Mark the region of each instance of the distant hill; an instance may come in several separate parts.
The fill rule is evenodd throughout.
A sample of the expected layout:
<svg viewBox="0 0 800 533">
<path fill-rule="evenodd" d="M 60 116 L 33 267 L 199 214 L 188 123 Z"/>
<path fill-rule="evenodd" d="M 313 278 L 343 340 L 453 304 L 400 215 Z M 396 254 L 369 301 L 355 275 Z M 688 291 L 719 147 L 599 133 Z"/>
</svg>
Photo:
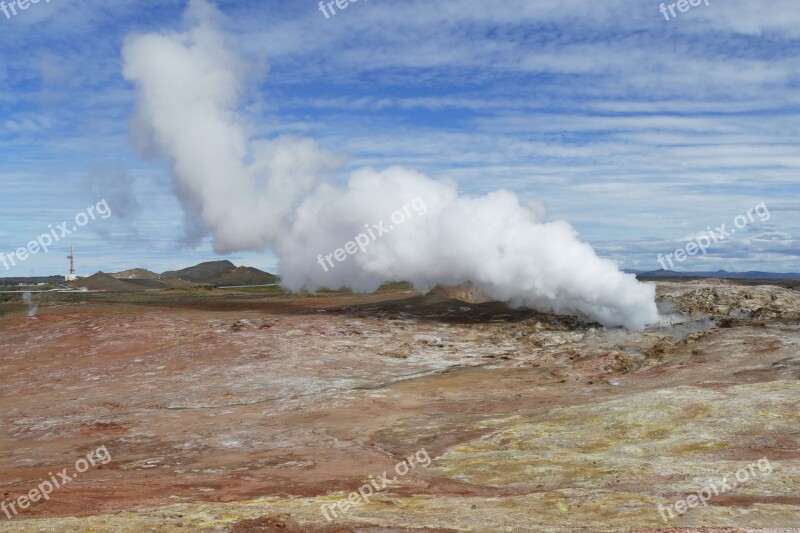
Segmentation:
<svg viewBox="0 0 800 533">
<path fill-rule="evenodd" d="M 221 260 L 201 263 L 197 265 L 180 270 L 164 272 L 161 277 L 170 278 L 181 279 L 198 283 L 211 283 L 211 281 L 224 274 L 237 268 L 233 263 L 227 260 Z"/>
<path fill-rule="evenodd" d="M 216 285 L 226 286 L 249 285 L 265 285 L 277 283 L 281 280 L 279 277 L 252 267 L 239 267 L 227 272 L 215 278 L 210 282 Z"/>
<path fill-rule="evenodd" d="M 228 260 L 201 263 L 195 266 L 176 271 L 163 272 L 162 278 L 186 280 L 195 283 L 222 286 L 251 285 L 263 285 L 277 283 L 281 281 L 279 277 L 252 267 L 237 267 Z"/>
<path fill-rule="evenodd" d="M 6 287 L 11 286 L 15 287 L 22 283 L 28 285 L 35 285 L 39 283 L 43 283 L 55 285 L 61 285 L 64 281 L 64 276 L 50 276 L 46 277 L 22 277 L 0 278 L 0 287 Z"/>
<path fill-rule="evenodd" d="M 193 288 L 199 285 L 226 286 L 245 286 L 279 284 L 280 277 L 252 267 L 238 267 L 228 260 L 201 263 L 185 269 L 158 274 L 143 268 L 134 268 L 111 274 L 100 272 L 67 284 L 70 288 L 106 291 L 134 291 Z M 61 275 L 49 277 L 13 278 L 0 278 L 0 291 L 4 286 L 11 290 L 18 290 L 20 283 L 35 285 L 37 283 L 47 283 L 58 286 L 65 286 L 64 279 Z"/>
<path fill-rule="evenodd" d="M 198 284 L 178 279 L 166 279 L 162 278 L 160 279 L 125 279 L 125 283 L 133 284 L 146 289 L 173 289 L 190 288 L 198 286 Z"/>
<path fill-rule="evenodd" d="M 110 274 L 113 278 L 126 280 L 131 279 L 154 280 L 160 277 L 158 274 L 142 268 L 133 268 L 135 269 L 126 270 L 121 272 Z"/>
<path fill-rule="evenodd" d="M 90 290 L 125 292 L 133 292 L 146 290 L 145 288 L 132 283 L 120 280 L 108 274 L 99 272 L 89 277 L 73 282 L 69 283 L 69 287 L 76 289 L 85 288 Z"/>
<path fill-rule="evenodd" d="M 775 273 L 755 271 L 741 272 L 730 272 L 723 270 L 712 272 L 703 271 L 689 272 L 680 272 L 668 270 L 642 271 L 632 270 L 625 270 L 626 272 L 635 274 L 640 278 L 656 279 L 661 278 L 712 278 L 742 280 L 800 280 L 800 274 L 796 273 Z"/>
</svg>

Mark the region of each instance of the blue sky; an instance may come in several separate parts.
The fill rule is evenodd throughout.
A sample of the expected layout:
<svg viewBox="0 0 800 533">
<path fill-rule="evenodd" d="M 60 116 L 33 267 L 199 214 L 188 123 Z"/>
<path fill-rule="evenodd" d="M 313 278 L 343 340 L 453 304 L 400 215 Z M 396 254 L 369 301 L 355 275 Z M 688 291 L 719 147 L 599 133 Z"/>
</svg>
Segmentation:
<svg viewBox="0 0 800 533">
<path fill-rule="evenodd" d="M 716 227 L 763 202 L 770 209 L 769 221 L 756 220 L 727 240 L 680 264 L 679 269 L 800 271 L 800 121 L 800 12 L 795 1 L 710 0 L 666 22 L 657 2 L 620 0 L 512 0 L 496 3 L 461 0 L 360 0 L 327 20 L 314 1 L 216 1 L 253 75 L 243 110 L 254 135 L 268 138 L 287 133 L 315 138 L 323 148 L 348 157 L 341 179 L 356 167 L 402 165 L 456 180 L 465 194 L 481 194 L 500 188 L 509 188 L 553 219 L 567 219 L 602 256 L 617 259 L 625 268 L 656 269 L 656 254 L 673 252 L 709 226 Z M 7 272 L 0 264 L 0 276 L 64 274 L 69 243 L 76 245 L 80 275 L 140 266 L 161 272 L 216 258 L 208 238 L 194 250 L 184 244 L 184 214 L 174 192 L 169 169 L 162 161 L 141 161 L 129 141 L 128 124 L 135 102 L 135 90 L 122 76 L 121 49 L 127 35 L 181 29 L 184 0 L 53 0 L 36 4 L 10 18 L 0 13 L 0 249 L 8 254 L 80 212 L 105 198 L 113 213 L 109 219 L 96 219 L 45 254 L 34 255 Z M 276 255 L 269 250 L 224 256 L 234 262 L 276 271 Z"/>
</svg>

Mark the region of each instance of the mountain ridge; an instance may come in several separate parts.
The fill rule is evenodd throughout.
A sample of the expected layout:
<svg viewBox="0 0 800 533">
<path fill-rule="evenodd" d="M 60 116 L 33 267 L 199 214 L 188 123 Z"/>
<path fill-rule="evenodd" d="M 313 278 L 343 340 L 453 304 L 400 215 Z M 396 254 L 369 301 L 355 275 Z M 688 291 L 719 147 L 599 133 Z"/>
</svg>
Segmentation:
<svg viewBox="0 0 800 533">
<path fill-rule="evenodd" d="M 800 280 L 800 273 L 781 273 L 757 271 L 733 272 L 724 270 L 712 271 L 687 271 L 683 272 L 668 270 L 655 270 L 645 271 L 630 269 L 624 269 L 624 272 L 634 274 L 638 277 L 645 278 L 713 278 L 738 280 Z"/>
</svg>

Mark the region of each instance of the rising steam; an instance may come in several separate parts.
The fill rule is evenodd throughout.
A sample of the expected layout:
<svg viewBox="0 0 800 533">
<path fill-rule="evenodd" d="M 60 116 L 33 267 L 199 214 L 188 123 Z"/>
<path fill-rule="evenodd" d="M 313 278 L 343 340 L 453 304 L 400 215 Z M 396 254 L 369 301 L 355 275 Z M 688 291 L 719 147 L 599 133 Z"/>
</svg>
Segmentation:
<svg viewBox="0 0 800 533">
<path fill-rule="evenodd" d="M 211 232 L 217 253 L 274 248 L 280 257 L 282 281 L 291 289 L 347 286 L 367 292 L 390 280 L 408 280 L 421 287 L 472 281 L 496 299 L 557 313 L 582 313 L 605 324 L 639 329 L 658 320 L 654 286 L 639 283 L 633 275 L 621 273 L 614 261 L 599 258 L 566 221 L 544 222 L 536 211 L 520 204 L 517 195 L 504 189 L 479 197 L 460 195 L 454 182 L 433 180 L 416 171 L 398 167 L 378 171 L 368 167 L 352 173 L 346 187 L 335 185 L 335 173 L 343 162 L 339 157 L 318 147 L 314 140 L 288 137 L 266 140 L 249 138 L 240 107 L 247 67 L 233 52 L 226 36 L 215 27 L 216 10 L 204 0 L 191 0 L 186 15 L 190 28 L 183 33 L 132 35 L 124 46 L 124 76 L 138 87 L 138 101 L 131 128 L 134 142 L 142 155 L 157 155 L 170 163 L 189 227 L 197 230 L 195 237 Z M 319 257 L 344 246 L 369 225 L 383 221 L 390 225 L 390 214 L 417 199 L 427 208 L 373 241 L 365 253 L 357 253 L 325 270 L 318 261 Z"/>
<path fill-rule="evenodd" d="M 31 292 L 24 292 L 22 296 L 24 303 L 28 305 L 28 317 L 35 318 L 37 314 L 38 310 L 38 304 L 33 300 L 33 296 Z"/>
</svg>

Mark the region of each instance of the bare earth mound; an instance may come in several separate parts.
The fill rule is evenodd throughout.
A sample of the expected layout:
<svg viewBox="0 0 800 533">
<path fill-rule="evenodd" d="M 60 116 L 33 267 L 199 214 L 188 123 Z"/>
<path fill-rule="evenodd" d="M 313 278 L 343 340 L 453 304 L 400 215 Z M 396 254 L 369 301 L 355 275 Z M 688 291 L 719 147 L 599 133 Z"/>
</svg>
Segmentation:
<svg viewBox="0 0 800 533">
<path fill-rule="evenodd" d="M 158 279 L 159 275 L 155 273 L 145 269 L 141 268 L 135 268 L 116 273 L 110 275 L 113 277 L 119 279 L 126 280 L 131 279 L 154 280 Z"/>
<path fill-rule="evenodd" d="M 116 278 L 110 275 L 100 272 L 86 278 L 70 283 L 69 286 L 75 289 L 83 288 L 95 291 L 109 291 L 132 292 L 146 290 L 142 287 Z"/>
<path fill-rule="evenodd" d="M 493 301 L 489 294 L 471 282 L 467 282 L 456 286 L 437 286 L 430 291 L 427 295 L 443 298 L 454 299 L 469 303 L 484 303 Z"/>
</svg>

